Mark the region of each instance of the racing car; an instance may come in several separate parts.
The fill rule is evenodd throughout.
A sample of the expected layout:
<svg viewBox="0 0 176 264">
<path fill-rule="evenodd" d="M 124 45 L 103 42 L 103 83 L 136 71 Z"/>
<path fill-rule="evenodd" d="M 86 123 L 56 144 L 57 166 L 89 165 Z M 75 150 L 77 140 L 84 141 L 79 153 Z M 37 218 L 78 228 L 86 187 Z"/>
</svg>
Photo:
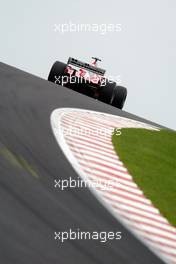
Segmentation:
<svg viewBox="0 0 176 264">
<path fill-rule="evenodd" d="M 60 85 L 66 87 L 93 98 L 121 109 L 123 108 L 127 95 L 127 90 L 125 87 L 116 85 L 116 82 L 112 81 L 105 77 L 105 69 L 99 68 L 97 64 L 100 59 L 92 56 L 92 62 L 89 64 L 76 59 L 69 57 L 67 64 L 59 61 L 56 61 L 53 65 L 48 76 L 48 80 L 55 83 Z"/>
</svg>

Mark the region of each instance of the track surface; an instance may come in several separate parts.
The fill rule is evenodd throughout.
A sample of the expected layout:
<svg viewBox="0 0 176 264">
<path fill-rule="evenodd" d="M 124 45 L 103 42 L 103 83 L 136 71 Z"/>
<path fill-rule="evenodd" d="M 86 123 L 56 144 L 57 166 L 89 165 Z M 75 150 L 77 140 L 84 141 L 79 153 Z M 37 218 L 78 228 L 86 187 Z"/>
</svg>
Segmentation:
<svg viewBox="0 0 176 264">
<path fill-rule="evenodd" d="M 0 68 L 0 262 L 5 263 L 32 264 L 65 263 L 109 263 L 152 264 L 163 263 L 146 248 L 115 219 L 105 209 L 96 199 L 88 189 L 75 188 L 68 191 L 59 191 L 54 188 L 54 178 L 66 179 L 70 177 L 77 179 L 76 174 L 58 146 L 51 130 L 50 123 L 50 115 L 54 109 L 62 107 L 71 107 L 95 110 L 133 118 L 137 120 L 144 120 L 74 92 L 55 85 L 46 81 L 1 63 Z M 85 240 L 68 241 L 61 245 L 54 238 L 54 231 L 64 231 L 70 228 L 80 228 L 86 231 L 122 231 L 123 239 L 119 241 L 113 240 L 105 244 L 95 241 Z"/>
</svg>

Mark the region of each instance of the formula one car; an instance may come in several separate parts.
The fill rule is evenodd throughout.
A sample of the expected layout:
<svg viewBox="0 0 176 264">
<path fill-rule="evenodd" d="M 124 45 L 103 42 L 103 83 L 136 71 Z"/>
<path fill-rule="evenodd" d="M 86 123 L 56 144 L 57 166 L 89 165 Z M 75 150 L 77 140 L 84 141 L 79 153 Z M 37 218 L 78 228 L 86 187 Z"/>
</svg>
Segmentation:
<svg viewBox="0 0 176 264">
<path fill-rule="evenodd" d="M 93 57 L 93 60 L 91 64 L 85 63 L 78 60 L 70 57 L 68 60 L 67 64 L 57 61 L 53 65 L 48 76 L 48 80 L 55 83 L 66 87 L 96 99 L 98 100 L 116 107 L 122 110 L 127 94 L 127 89 L 121 86 L 117 86 L 115 82 L 105 77 L 105 70 L 97 67 L 97 62 L 102 60 L 97 58 Z"/>
</svg>

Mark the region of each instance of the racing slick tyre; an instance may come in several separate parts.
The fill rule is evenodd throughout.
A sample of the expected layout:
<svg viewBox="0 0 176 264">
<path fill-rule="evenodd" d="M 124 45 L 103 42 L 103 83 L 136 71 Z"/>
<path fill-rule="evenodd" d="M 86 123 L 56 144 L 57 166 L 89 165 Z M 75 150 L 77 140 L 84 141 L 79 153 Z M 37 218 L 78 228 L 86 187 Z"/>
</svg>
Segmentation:
<svg viewBox="0 0 176 264">
<path fill-rule="evenodd" d="M 113 94 L 115 89 L 116 89 L 116 83 L 114 82 L 110 82 L 108 80 L 105 86 L 101 86 L 100 93 L 98 99 L 99 100 L 105 103 L 110 104 L 112 103 Z"/>
<path fill-rule="evenodd" d="M 124 105 L 127 95 L 127 89 L 125 87 L 121 86 L 116 86 L 115 90 L 114 91 L 114 96 L 112 102 L 112 106 L 114 106 L 120 109 L 122 109 Z"/>
<path fill-rule="evenodd" d="M 58 61 L 56 61 L 53 65 L 51 69 L 48 77 L 48 81 L 55 82 L 53 83 L 61 84 L 61 77 L 64 76 L 64 71 L 66 67 L 66 64 Z"/>
</svg>

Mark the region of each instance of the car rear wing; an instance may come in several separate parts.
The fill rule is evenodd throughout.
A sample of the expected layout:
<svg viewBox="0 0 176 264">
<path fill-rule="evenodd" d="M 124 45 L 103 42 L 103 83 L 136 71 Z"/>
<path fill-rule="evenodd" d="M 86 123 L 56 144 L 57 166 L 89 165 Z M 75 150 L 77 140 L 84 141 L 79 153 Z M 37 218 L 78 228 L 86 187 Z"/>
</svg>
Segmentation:
<svg viewBox="0 0 176 264">
<path fill-rule="evenodd" d="M 83 68 L 94 73 L 99 75 L 103 75 L 105 74 L 105 70 L 89 64 L 87 63 L 82 62 L 76 59 L 69 57 L 67 64 L 70 64 L 76 66 L 80 68 Z"/>
</svg>

